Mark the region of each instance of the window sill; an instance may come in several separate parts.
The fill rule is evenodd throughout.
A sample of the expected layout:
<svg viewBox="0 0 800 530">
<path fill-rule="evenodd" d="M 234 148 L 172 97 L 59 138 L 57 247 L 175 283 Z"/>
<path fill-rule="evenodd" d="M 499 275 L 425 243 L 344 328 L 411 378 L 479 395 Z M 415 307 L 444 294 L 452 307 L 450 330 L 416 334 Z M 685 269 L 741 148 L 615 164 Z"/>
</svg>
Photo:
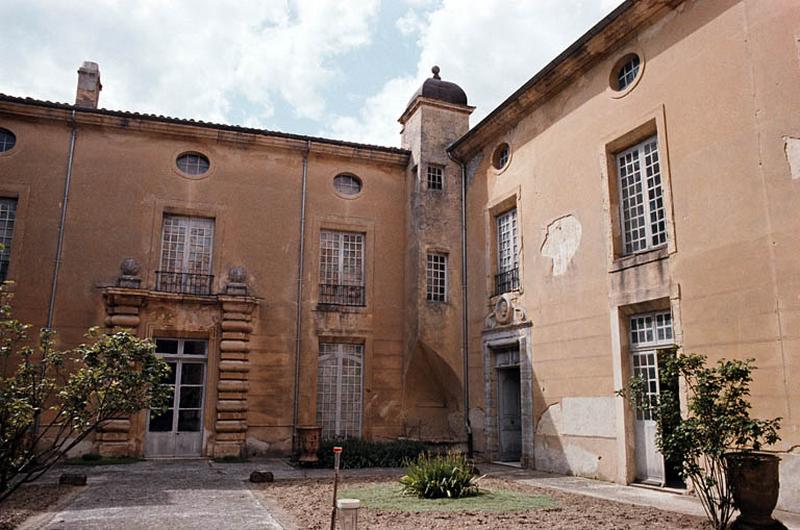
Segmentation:
<svg viewBox="0 0 800 530">
<path fill-rule="evenodd" d="M 654 249 L 630 255 L 620 257 L 614 260 L 609 269 L 609 272 L 618 272 L 622 270 L 669 258 L 669 251 L 666 245 Z"/>
<path fill-rule="evenodd" d="M 367 305 L 361 306 L 344 305 L 332 304 L 326 304 L 318 303 L 315 308 L 315 311 L 320 312 L 327 312 L 350 313 L 361 313 L 367 311 Z"/>
</svg>

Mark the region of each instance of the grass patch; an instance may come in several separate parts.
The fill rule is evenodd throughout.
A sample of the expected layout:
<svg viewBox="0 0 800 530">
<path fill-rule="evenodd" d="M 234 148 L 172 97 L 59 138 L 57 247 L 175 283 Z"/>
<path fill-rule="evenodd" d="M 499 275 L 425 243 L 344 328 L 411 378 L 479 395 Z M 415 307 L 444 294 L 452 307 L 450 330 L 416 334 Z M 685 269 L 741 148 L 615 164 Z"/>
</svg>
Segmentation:
<svg viewBox="0 0 800 530">
<path fill-rule="evenodd" d="M 130 464 L 141 461 L 141 459 L 133 457 L 104 457 L 93 453 L 89 453 L 79 457 L 67 459 L 63 463 L 67 465 L 82 466 L 122 465 Z"/>
<path fill-rule="evenodd" d="M 387 512 L 454 512 L 459 511 L 482 512 L 517 512 L 557 507 L 557 502 L 550 497 L 517 491 L 503 490 L 489 490 L 481 489 L 477 496 L 466 497 L 458 499 L 424 499 L 413 496 L 403 495 L 400 484 L 377 484 L 363 487 L 343 489 L 338 498 L 355 498 L 361 500 L 363 506 L 369 509 Z"/>
</svg>

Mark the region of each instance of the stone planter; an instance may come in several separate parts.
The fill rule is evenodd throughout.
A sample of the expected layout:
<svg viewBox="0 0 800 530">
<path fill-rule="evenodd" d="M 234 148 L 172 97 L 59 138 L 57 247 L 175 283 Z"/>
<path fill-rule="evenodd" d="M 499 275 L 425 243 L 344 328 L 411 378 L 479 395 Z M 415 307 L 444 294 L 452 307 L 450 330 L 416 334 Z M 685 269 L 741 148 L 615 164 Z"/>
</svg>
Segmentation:
<svg viewBox="0 0 800 530">
<path fill-rule="evenodd" d="M 727 478 L 731 486 L 735 505 L 740 510 L 740 515 L 734 522 L 731 528 L 735 530 L 764 529 L 786 529 L 784 525 L 770 516 L 777 503 L 779 491 L 779 458 L 773 455 L 760 453 L 729 453 L 725 455 L 727 463 Z"/>
<path fill-rule="evenodd" d="M 298 443 L 300 450 L 299 461 L 305 463 L 313 463 L 318 461 L 317 453 L 320 447 L 321 427 L 317 426 L 296 426 Z"/>
</svg>

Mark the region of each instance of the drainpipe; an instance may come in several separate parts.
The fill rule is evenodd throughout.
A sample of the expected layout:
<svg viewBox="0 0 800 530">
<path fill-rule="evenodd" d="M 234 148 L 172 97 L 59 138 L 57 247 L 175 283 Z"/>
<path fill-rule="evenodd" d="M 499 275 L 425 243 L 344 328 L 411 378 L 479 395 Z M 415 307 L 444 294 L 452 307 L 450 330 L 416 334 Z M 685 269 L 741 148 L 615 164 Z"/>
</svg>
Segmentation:
<svg viewBox="0 0 800 530">
<path fill-rule="evenodd" d="M 301 203 L 300 212 L 300 219 L 297 286 L 296 299 L 296 328 L 295 345 L 293 401 L 292 440 L 293 454 L 298 450 L 297 435 L 297 426 L 299 419 L 299 395 L 300 373 L 301 347 L 302 309 L 302 295 L 304 268 L 304 241 L 305 219 L 308 167 L 308 158 L 311 142 L 307 140 L 303 159 Z"/>
<path fill-rule="evenodd" d="M 448 151 L 448 157 L 459 165 L 461 172 L 461 193 L 460 197 L 461 215 L 460 221 L 461 227 L 461 271 L 462 303 L 462 339 L 463 361 L 463 391 L 464 425 L 467 436 L 468 452 L 469 458 L 473 458 L 473 434 L 469 417 L 470 405 L 469 382 L 469 344 L 468 321 L 468 300 L 467 277 L 467 244 L 466 211 L 467 176 L 466 164 L 462 161 L 453 157 L 452 153 Z"/>
<path fill-rule="evenodd" d="M 63 243 L 65 228 L 68 198 L 71 185 L 73 163 L 77 132 L 77 128 L 75 120 L 76 113 L 73 109 L 70 114 L 71 131 L 67 163 L 67 168 L 61 208 L 54 268 L 51 283 L 51 290 L 46 324 L 45 328 L 51 331 L 53 327 L 55 306 L 58 284 L 58 278 L 62 257 Z M 34 418 L 32 429 L 34 440 L 38 434 L 40 429 L 40 416 L 38 412 Z M 44 369 L 43 368 L 39 378 L 45 378 Z"/>
<path fill-rule="evenodd" d="M 62 258 L 63 243 L 68 199 L 71 184 L 74 154 L 74 151 L 76 142 L 77 128 L 75 120 L 76 114 L 75 110 L 71 110 L 70 119 L 72 127 L 70 140 L 64 189 L 60 217 L 54 268 L 51 285 L 51 292 L 49 304 L 46 328 L 52 330 L 54 318 L 54 314 L 59 274 Z"/>
</svg>

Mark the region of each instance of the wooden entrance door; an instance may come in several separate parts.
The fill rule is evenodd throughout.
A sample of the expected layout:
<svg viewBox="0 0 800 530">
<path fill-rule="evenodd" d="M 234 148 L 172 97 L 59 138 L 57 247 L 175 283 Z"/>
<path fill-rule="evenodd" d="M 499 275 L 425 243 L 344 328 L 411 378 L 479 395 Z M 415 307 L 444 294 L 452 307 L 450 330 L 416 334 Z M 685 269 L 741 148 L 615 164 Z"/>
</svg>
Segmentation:
<svg viewBox="0 0 800 530">
<path fill-rule="evenodd" d="M 145 438 L 145 457 L 190 457 L 202 455 L 203 431 L 203 410 L 205 390 L 207 358 L 207 342 L 198 340 L 168 339 L 156 339 L 156 353 L 163 357 L 170 367 L 170 373 L 165 381 L 172 388 L 172 399 L 167 410 L 159 415 L 155 415 L 152 411 L 148 413 L 148 426 Z"/>
</svg>

